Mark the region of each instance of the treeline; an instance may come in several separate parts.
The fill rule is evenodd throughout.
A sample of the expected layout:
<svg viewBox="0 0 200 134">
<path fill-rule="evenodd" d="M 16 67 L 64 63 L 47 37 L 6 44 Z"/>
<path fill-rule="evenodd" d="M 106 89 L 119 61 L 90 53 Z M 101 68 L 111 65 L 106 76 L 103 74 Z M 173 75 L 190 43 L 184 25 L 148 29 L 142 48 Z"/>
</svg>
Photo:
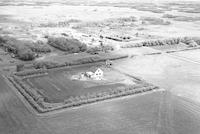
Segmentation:
<svg viewBox="0 0 200 134">
<path fill-rule="evenodd" d="M 120 23 L 129 22 L 133 22 L 137 21 L 137 18 L 134 16 L 131 16 L 127 17 L 123 17 L 115 18 L 111 18 L 106 20 L 105 23 Z"/>
<path fill-rule="evenodd" d="M 185 37 L 183 38 L 175 38 L 160 40 L 154 40 L 141 42 L 139 43 L 127 44 L 124 46 L 121 47 L 124 48 L 138 47 L 147 46 L 145 47 L 153 46 L 157 46 L 172 45 L 176 45 L 182 43 L 188 46 L 189 47 L 195 47 L 199 45 L 200 45 L 200 38 L 196 37 Z"/>
<path fill-rule="evenodd" d="M 83 52 L 87 50 L 87 48 L 86 44 L 82 43 L 78 40 L 73 38 L 55 37 L 48 37 L 48 44 L 51 45 L 51 46 L 63 51 L 65 51 L 69 53 L 76 53 Z"/>
<path fill-rule="evenodd" d="M 52 62 L 48 61 L 35 62 L 34 61 L 33 66 L 35 69 L 39 69 L 43 68 L 48 69 L 58 68 L 68 66 L 78 65 L 92 63 L 101 62 L 105 62 L 107 60 L 115 60 L 119 59 L 126 58 L 129 56 L 127 55 L 106 55 L 108 56 L 102 55 L 95 55 L 97 56 L 85 57 L 87 58 L 82 58 L 72 61 L 67 61 L 63 63 Z"/>
<path fill-rule="evenodd" d="M 70 19 L 65 21 L 53 22 L 43 23 L 39 24 L 39 27 L 64 27 L 69 26 L 70 23 L 77 23 L 81 22 L 81 20 L 75 19 Z"/>
<path fill-rule="evenodd" d="M 95 102 L 113 98 L 125 96 L 129 95 L 136 94 L 159 89 L 159 87 L 154 86 L 151 84 L 146 83 L 144 82 L 139 84 L 126 86 L 120 86 L 114 89 L 112 89 L 112 88 L 106 91 L 102 92 L 96 92 L 85 94 L 78 96 L 72 96 L 68 98 L 62 102 L 58 103 L 51 103 L 49 102 L 47 97 L 41 93 L 38 89 L 30 87 L 28 84 L 18 77 L 16 76 L 11 76 L 13 77 L 9 77 L 10 82 L 11 82 L 36 110 L 41 113 L 47 112 L 59 109 L 73 107 L 79 106 L 84 104 L 93 103 Z"/>
<path fill-rule="evenodd" d="M 24 71 L 16 72 L 15 75 L 17 76 L 24 77 L 32 75 L 37 75 L 42 74 L 43 76 L 46 72 L 47 74 L 47 71 L 43 69 L 39 69 L 37 70 L 32 70 Z"/>
<path fill-rule="evenodd" d="M 99 92 L 89 93 L 85 95 L 77 96 L 72 96 L 65 100 L 64 103 L 63 108 L 69 107 L 73 107 L 78 106 L 85 104 L 92 103 L 105 100 L 107 99 L 111 99 L 113 98 L 125 96 L 135 94 L 141 93 L 157 89 L 160 89 L 157 87 L 152 85 L 144 84 L 139 84 L 141 85 L 125 86 L 121 86 L 114 89 L 112 89 L 112 88 L 107 91 L 103 92 Z"/>
<path fill-rule="evenodd" d="M 101 46 L 89 47 L 88 47 L 86 52 L 93 55 L 96 54 L 98 54 L 102 52 L 107 52 L 115 50 L 114 49 L 114 47 L 109 45 L 99 45 Z"/>
<path fill-rule="evenodd" d="M 42 43 L 44 42 L 39 42 L 39 41 L 35 43 L 30 41 L 20 40 L 18 40 L 12 37 L 4 36 L 0 36 L 0 47 L 1 47 L 6 51 L 15 54 L 16 57 L 22 60 L 32 60 L 36 57 L 36 53 L 46 53 L 51 52 L 51 51 L 50 47 L 46 44 Z"/>
<path fill-rule="evenodd" d="M 82 58 L 82 57 L 76 60 L 68 61 L 61 63 L 60 63 L 53 61 L 39 61 L 32 63 L 30 68 L 28 69 L 30 70 L 18 69 L 16 70 L 20 70 L 14 74 L 18 75 L 17 76 L 25 77 L 30 75 L 34 76 L 45 74 L 47 71 L 47 69 L 57 69 L 65 67 L 78 65 L 85 64 L 101 62 L 105 62 L 107 60 L 115 60 L 119 59 L 126 58 L 129 56 L 127 55 L 106 55 L 108 56 L 102 55 L 94 55 L 94 56 Z"/>
<path fill-rule="evenodd" d="M 114 18 L 110 18 L 103 21 L 99 21 L 87 22 L 83 22 L 73 26 L 72 28 L 76 29 L 80 29 L 86 27 L 103 27 L 107 26 L 112 27 L 118 27 L 122 25 L 129 25 L 129 26 L 133 25 L 132 22 L 136 22 L 137 20 L 138 19 L 134 16 L 130 16 L 128 17 L 124 17 Z"/>
</svg>

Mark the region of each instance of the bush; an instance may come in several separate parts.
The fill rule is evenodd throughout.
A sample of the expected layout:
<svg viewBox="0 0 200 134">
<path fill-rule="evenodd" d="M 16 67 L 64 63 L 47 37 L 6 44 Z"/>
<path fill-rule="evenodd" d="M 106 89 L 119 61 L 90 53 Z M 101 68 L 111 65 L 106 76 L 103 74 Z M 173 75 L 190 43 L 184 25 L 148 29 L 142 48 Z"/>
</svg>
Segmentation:
<svg viewBox="0 0 200 134">
<path fill-rule="evenodd" d="M 17 72 L 14 74 L 17 76 L 24 77 L 32 75 L 43 74 L 47 73 L 46 72 L 45 70 L 41 69 L 39 70 L 32 70 Z"/>
<path fill-rule="evenodd" d="M 32 60 L 35 58 L 35 54 L 32 50 L 31 52 L 31 49 L 22 49 L 18 50 L 17 54 L 19 58 L 20 59 L 25 61 Z"/>
<path fill-rule="evenodd" d="M 48 53 L 52 51 L 50 47 L 48 45 L 41 41 L 37 41 L 36 43 L 30 43 L 32 42 L 28 43 L 27 42 L 27 46 L 34 52 L 41 53 Z"/>
<path fill-rule="evenodd" d="M 48 40 L 48 44 L 60 50 L 69 52 L 70 53 L 76 53 L 83 52 L 87 50 L 87 46 L 76 39 L 71 38 L 57 37 L 59 38 L 49 37 Z"/>
<path fill-rule="evenodd" d="M 107 45 L 102 45 L 101 47 L 103 52 L 113 51 L 114 50 L 113 46 Z"/>
<path fill-rule="evenodd" d="M 188 45 L 190 47 L 197 47 L 199 45 L 193 40 L 191 40 Z"/>
<path fill-rule="evenodd" d="M 88 48 L 86 52 L 92 54 L 92 55 L 97 54 L 101 53 L 99 52 L 104 52 L 113 51 L 114 49 L 114 47 L 109 45 L 99 45 L 101 46 L 97 46 Z"/>
<path fill-rule="evenodd" d="M 1 46 L 5 43 L 6 43 L 7 40 L 4 38 L 6 37 L 0 36 L 0 46 Z"/>
<path fill-rule="evenodd" d="M 200 37 L 194 37 L 192 38 L 199 46 L 200 44 Z"/>
<path fill-rule="evenodd" d="M 87 52 L 88 53 L 92 54 L 92 55 L 96 54 L 100 54 L 98 53 L 102 50 L 101 49 L 100 47 L 92 47 L 88 49 Z"/>
<path fill-rule="evenodd" d="M 43 61 L 45 62 L 35 62 L 33 65 L 35 69 L 37 69 L 44 68 L 49 69 L 59 66 L 59 63 L 51 62 L 45 61 L 47 62 Z"/>
<path fill-rule="evenodd" d="M 199 43 L 200 39 L 199 41 L 198 38 L 194 38 L 190 37 L 192 38 L 188 37 L 186 37 L 181 40 L 181 41 L 190 47 L 194 47 L 198 46 L 200 42 Z"/>
</svg>

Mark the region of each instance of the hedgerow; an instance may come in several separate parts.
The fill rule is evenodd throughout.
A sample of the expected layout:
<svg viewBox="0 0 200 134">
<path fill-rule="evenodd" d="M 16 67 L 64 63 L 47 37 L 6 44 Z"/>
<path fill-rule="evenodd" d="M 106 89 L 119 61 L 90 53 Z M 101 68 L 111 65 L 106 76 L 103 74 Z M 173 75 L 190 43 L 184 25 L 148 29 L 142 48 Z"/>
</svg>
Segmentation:
<svg viewBox="0 0 200 134">
<path fill-rule="evenodd" d="M 194 47 L 198 45 L 200 45 L 200 39 L 198 38 L 192 38 L 187 37 L 183 38 L 173 38 L 169 39 L 157 40 L 146 41 L 138 43 L 128 44 L 124 46 L 122 46 L 122 48 L 126 48 L 139 47 L 146 46 L 148 47 L 153 46 L 157 46 L 172 45 L 176 45 L 180 43 L 183 43 L 189 46 L 190 47 Z"/>
<path fill-rule="evenodd" d="M 35 62 L 33 63 L 33 67 L 36 69 L 46 68 L 47 69 L 51 69 L 64 67 L 76 65 L 86 64 L 89 63 L 104 62 L 107 60 L 116 60 L 124 58 L 126 58 L 129 56 L 127 55 L 110 55 L 106 56 L 102 55 L 96 55 L 94 56 L 82 58 L 72 61 L 66 61 L 65 63 L 61 63 L 46 61 Z"/>
<path fill-rule="evenodd" d="M 58 67 L 59 65 L 59 63 L 46 61 L 42 61 L 44 62 L 37 62 L 33 63 L 34 68 L 37 69 L 43 68 L 48 69 L 55 68 L 53 67 Z"/>
<path fill-rule="evenodd" d="M 32 97 L 27 91 L 28 88 L 23 85 L 17 77 L 11 76 L 13 77 L 8 77 L 8 79 L 13 85 L 25 98 L 33 107 L 34 108 L 39 112 L 42 113 L 47 112 L 47 111 L 42 104 L 41 100 L 44 100 L 42 99 L 38 99 L 40 98 L 44 98 L 38 94 L 36 95 L 35 91 L 33 91 Z"/>
<path fill-rule="evenodd" d="M 107 91 L 101 92 L 97 92 L 89 93 L 78 96 L 72 96 L 60 103 L 49 103 L 47 97 L 46 99 L 45 95 L 41 94 L 39 90 L 35 88 L 33 88 L 28 85 L 17 76 L 13 75 L 14 76 L 9 77 L 9 79 L 12 83 L 19 91 L 28 101 L 38 112 L 42 113 L 51 111 L 59 109 L 72 107 L 79 106 L 84 104 L 93 103 L 95 102 L 113 98 L 130 95 L 149 91 L 157 89 L 159 89 L 158 87 L 154 86 L 151 84 L 146 83 L 142 83 L 130 86 L 121 86 L 114 89 L 110 89 Z"/>
<path fill-rule="evenodd" d="M 15 75 L 17 76 L 24 77 L 32 75 L 43 74 L 45 74 L 47 71 L 43 69 L 38 69 L 36 70 L 31 70 L 16 72 Z"/>
</svg>

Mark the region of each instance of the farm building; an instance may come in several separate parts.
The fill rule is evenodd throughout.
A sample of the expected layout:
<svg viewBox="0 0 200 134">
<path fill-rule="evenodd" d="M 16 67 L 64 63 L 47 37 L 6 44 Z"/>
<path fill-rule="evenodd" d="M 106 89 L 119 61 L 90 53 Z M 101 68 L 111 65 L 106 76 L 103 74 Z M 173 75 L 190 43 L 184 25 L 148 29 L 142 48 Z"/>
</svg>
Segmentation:
<svg viewBox="0 0 200 134">
<path fill-rule="evenodd" d="M 113 63 L 111 62 L 113 61 L 107 60 L 106 61 L 106 67 L 111 67 Z"/>
<path fill-rule="evenodd" d="M 90 71 L 78 74 L 79 75 L 73 75 L 72 78 L 74 80 L 89 80 L 87 79 L 92 80 L 102 80 L 103 78 L 104 72 L 99 68 L 94 71 L 95 72 Z"/>
<path fill-rule="evenodd" d="M 102 80 L 103 78 L 103 71 L 99 68 L 98 68 L 91 77 L 92 79 L 97 80 Z"/>
</svg>

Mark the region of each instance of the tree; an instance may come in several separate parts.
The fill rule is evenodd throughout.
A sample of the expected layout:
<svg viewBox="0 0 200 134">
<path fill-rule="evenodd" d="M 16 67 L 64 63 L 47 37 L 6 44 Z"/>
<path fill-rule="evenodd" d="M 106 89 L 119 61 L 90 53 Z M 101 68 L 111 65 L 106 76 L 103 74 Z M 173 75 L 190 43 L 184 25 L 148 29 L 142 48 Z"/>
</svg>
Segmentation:
<svg viewBox="0 0 200 134">
<path fill-rule="evenodd" d="M 87 50 L 87 46 L 83 43 L 82 43 L 78 40 L 73 38 L 69 38 L 59 37 L 57 38 L 51 37 L 49 38 L 48 39 L 48 44 L 60 50 L 69 52 L 70 53 L 75 53 L 82 52 Z"/>
<path fill-rule="evenodd" d="M 18 51 L 18 55 L 19 59 L 27 61 L 28 60 L 33 60 L 35 57 L 35 53 L 30 50 L 32 49 L 27 49 L 29 48 L 25 49 L 22 49 Z"/>
</svg>

